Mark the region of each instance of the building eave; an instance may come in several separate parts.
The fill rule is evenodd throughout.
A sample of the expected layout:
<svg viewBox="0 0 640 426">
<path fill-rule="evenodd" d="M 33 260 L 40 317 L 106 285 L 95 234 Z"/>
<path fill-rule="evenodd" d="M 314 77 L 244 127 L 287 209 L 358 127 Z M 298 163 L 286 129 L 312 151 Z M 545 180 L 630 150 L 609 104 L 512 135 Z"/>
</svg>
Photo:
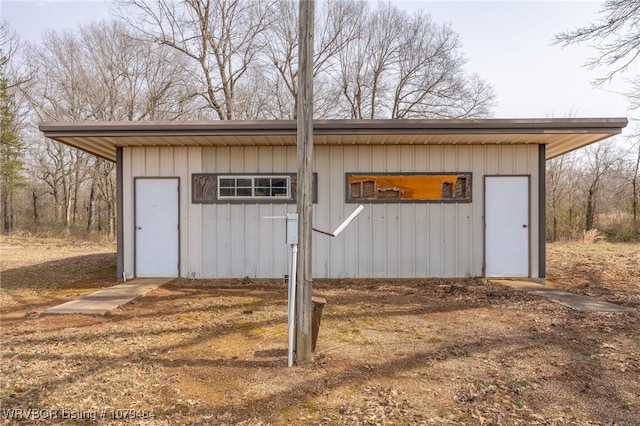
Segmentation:
<svg viewBox="0 0 640 426">
<path fill-rule="evenodd" d="M 549 118 L 545 119 L 476 119 L 452 120 L 314 120 L 314 144 L 319 146 L 326 145 L 392 145 L 459 144 L 466 145 L 485 144 L 546 144 L 546 159 L 555 157 L 620 133 L 628 123 L 626 118 Z M 95 122 L 42 122 L 39 127 L 44 136 L 115 162 L 116 147 L 229 146 L 292 146 L 296 145 L 296 120 L 273 120 L 269 121 L 197 121 Z"/>
</svg>

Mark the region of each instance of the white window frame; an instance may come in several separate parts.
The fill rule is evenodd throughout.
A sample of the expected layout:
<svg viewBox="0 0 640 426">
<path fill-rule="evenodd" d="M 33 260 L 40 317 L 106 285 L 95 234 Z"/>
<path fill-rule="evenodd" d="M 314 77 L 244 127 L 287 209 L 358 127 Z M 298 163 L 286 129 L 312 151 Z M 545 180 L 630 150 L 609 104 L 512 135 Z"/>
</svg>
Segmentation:
<svg viewBox="0 0 640 426">
<path fill-rule="evenodd" d="M 268 200 L 272 199 L 277 200 L 287 200 L 292 198 L 291 191 L 291 175 L 249 175 L 221 174 L 217 176 L 217 196 L 218 200 Z M 260 179 L 284 179 L 286 182 L 286 194 L 272 195 L 256 195 L 256 190 L 264 187 L 257 186 L 256 181 Z M 235 188 L 236 192 L 240 188 L 246 188 L 250 189 L 251 195 L 222 195 L 222 189 L 228 189 L 230 188 Z M 222 188 L 222 180 L 234 179 L 236 183 L 233 187 L 226 186 Z M 237 181 L 242 179 L 251 181 L 250 186 L 238 186 Z"/>
</svg>

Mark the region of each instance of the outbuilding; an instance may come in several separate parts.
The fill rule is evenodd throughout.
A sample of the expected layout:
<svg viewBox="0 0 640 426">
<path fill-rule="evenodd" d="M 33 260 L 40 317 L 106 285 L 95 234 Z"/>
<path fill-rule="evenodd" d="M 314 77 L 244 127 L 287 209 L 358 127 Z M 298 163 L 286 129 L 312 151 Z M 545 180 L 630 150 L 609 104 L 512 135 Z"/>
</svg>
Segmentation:
<svg viewBox="0 0 640 426">
<path fill-rule="evenodd" d="M 315 233 L 313 244 L 313 272 L 318 278 L 503 277 L 545 278 L 545 161 L 620 133 L 627 124 L 627 118 L 567 118 L 559 119 L 395 120 L 318 120 L 314 122 L 314 228 L 333 230 L 361 203 L 366 209 L 336 239 Z M 46 137 L 116 162 L 117 198 L 117 277 L 282 278 L 289 270 L 284 220 L 272 219 L 296 211 L 297 160 L 296 121 L 201 121 L 197 122 L 113 122 L 41 123 L 40 128 Z"/>
</svg>

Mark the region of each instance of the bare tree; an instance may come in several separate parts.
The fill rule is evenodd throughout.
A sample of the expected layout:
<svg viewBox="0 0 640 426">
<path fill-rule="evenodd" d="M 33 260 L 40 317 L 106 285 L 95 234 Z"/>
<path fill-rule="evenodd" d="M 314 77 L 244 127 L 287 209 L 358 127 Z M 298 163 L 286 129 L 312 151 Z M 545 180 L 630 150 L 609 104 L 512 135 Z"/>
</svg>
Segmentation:
<svg viewBox="0 0 640 426">
<path fill-rule="evenodd" d="M 640 0 L 606 0 L 600 12 L 601 18 L 596 22 L 573 30 L 556 34 L 554 38 L 554 43 L 564 46 L 589 42 L 594 42 L 600 56 L 587 60 L 586 65 L 592 69 L 599 66 L 611 67 L 611 70 L 606 72 L 602 77 L 596 79 L 595 84 L 600 85 L 610 80 L 617 74 L 622 74 L 630 68 L 640 55 Z M 634 108 L 640 106 L 640 77 L 636 69 L 631 79 L 631 89 L 628 96 Z"/>
<path fill-rule="evenodd" d="M 193 104 L 193 98 L 188 95 L 190 70 L 183 55 L 172 49 L 152 44 L 136 39 L 136 35 L 122 22 L 112 21 L 93 24 L 79 28 L 79 38 L 82 42 L 82 55 L 85 59 L 88 72 L 98 84 L 91 92 L 90 97 L 91 118 L 102 120 L 119 120 L 136 121 L 146 119 L 172 119 L 187 115 L 195 116 L 199 106 Z"/>
<path fill-rule="evenodd" d="M 34 166 L 37 178 L 47 186 L 46 193 L 53 198 L 54 206 L 54 222 L 62 223 L 66 232 L 69 233 L 73 224 L 74 214 L 77 216 L 75 197 L 79 194 L 79 187 L 87 178 L 86 162 L 87 154 L 54 141 L 45 140 L 32 154 L 37 162 Z"/>
<path fill-rule="evenodd" d="M 17 55 L 20 44 L 19 38 L 9 27 L 7 22 L 3 18 L 0 22 L 0 209 L 2 213 L 2 233 L 9 233 L 14 229 L 15 208 L 14 203 L 16 191 L 27 184 L 24 174 L 24 165 L 25 145 L 19 134 L 20 130 L 19 105 L 16 101 L 15 90 L 20 83 L 15 78 L 11 81 L 7 78 L 6 71 L 11 62 Z"/>
<path fill-rule="evenodd" d="M 550 241 L 567 240 L 580 238 L 585 226 L 585 207 L 584 194 L 589 190 L 585 187 L 586 177 L 584 166 L 584 149 L 579 152 L 571 152 L 547 161 L 546 170 L 546 185 L 547 237 Z"/>
<path fill-rule="evenodd" d="M 116 237 L 116 185 L 114 173 L 115 167 L 114 163 L 96 157 L 92 161 L 92 190 L 95 191 L 94 198 L 90 197 L 89 212 L 87 224 L 88 230 L 90 233 L 95 221 L 94 213 L 91 209 L 91 203 L 97 202 L 101 204 L 104 203 L 104 207 L 106 211 L 102 215 L 102 209 L 97 209 L 98 217 L 97 223 L 100 231 L 102 225 L 101 216 L 103 216 L 106 223 L 106 232 L 109 240 L 113 241 Z"/>
<path fill-rule="evenodd" d="M 279 119 L 291 116 L 288 111 L 289 103 L 285 104 L 281 103 L 282 100 L 287 98 L 287 91 L 276 85 L 281 82 L 276 79 L 273 85 L 267 76 L 274 71 L 261 64 L 253 64 L 247 71 L 242 83 L 237 87 L 235 103 L 236 107 L 236 120 Z"/>
<path fill-rule="evenodd" d="M 7 90 L 12 91 L 36 76 L 34 70 L 21 62 L 22 57 L 20 52 L 25 48 L 25 44 L 20 38 L 16 32 L 12 30 L 7 20 L 0 17 L 0 66 L 4 71 L 4 75 L 7 80 Z"/>
<path fill-rule="evenodd" d="M 633 226 L 634 238 L 637 240 L 640 236 L 640 222 L 639 215 L 640 193 L 639 187 L 640 185 L 640 144 L 636 144 L 637 152 L 635 164 L 632 170 L 631 182 L 632 184 L 632 208 Z"/>
<path fill-rule="evenodd" d="M 427 14 L 411 15 L 392 5 L 380 4 L 372 11 L 368 3 L 339 0 L 329 0 L 321 4 L 315 29 L 314 68 L 315 116 L 325 118 L 396 118 L 469 117 L 488 116 L 495 96 L 490 85 L 475 75 L 468 75 L 463 71 L 464 60 L 457 34 L 448 26 L 436 25 Z M 262 0 L 187 0 L 181 1 L 119 0 L 120 15 L 137 28 L 146 39 L 168 46 L 183 54 L 199 71 L 194 76 L 194 90 L 219 119 L 295 118 L 297 101 L 297 6 L 289 0 L 266 1 Z"/>
<path fill-rule="evenodd" d="M 178 2 L 167 0 L 120 0 L 120 14 L 130 24 L 139 30 L 147 39 L 170 47 L 182 53 L 197 65 L 199 72 L 193 76 L 200 85 L 195 90 L 219 119 L 233 119 L 237 116 L 236 97 L 237 86 L 262 47 L 258 37 L 274 17 L 271 2 L 259 0 L 187 0 Z"/>
<path fill-rule="evenodd" d="M 465 97 L 464 85 L 460 73 L 464 63 L 457 34 L 448 26 L 436 26 L 428 15 L 417 14 L 404 29 L 400 51 L 398 67 L 395 71 L 396 82 L 391 111 L 391 118 L 410 118 L 421 117 L 425 118 L 458 116 L 465 117 L 466 113 L 458 113 L 458 100 Z"/>
<path fill-rule="evenodd" d="M 17 34 L 11 29 L 7 20 L 3 18 L 0 18 L 0 67 L 3 69 L 16 54 L 21 43 Z"/>
<path fill-rule="evenodd" d="M 75 32 L 46 32 L 40 44 L 31 48 L 29 59 L 34 68 L 45 70 L 38 79 L 23 87 L 23 92 L 29 99 L 37 120 L 116 120 L 173 119 L 181 117 L 198 117 L 199 107 L 188 93 L 189 70 L 184 55 L 169 47 L 137 41 L 130 29 L 121 22 L 106 21 L 81 27 Z M 32 145 L 36 172 L 47 185 L 49 195 L 56 206 L 56 219 L 61 221 L 68 232 L 81 218 L 87 220 L 85 229 L 91 231 L 95 226 L 95 206 L 105 206 L 109 233 L 113 236 L 115 212 L 115 195 L 113 179 L 113 167 L 84 153 L 48 140 L 44 141 L 34 138 Z"/>
<path fill-rule="evenodd" d="M 315 109 L 317 116 L 324 116 L 335 109 L 335 102 L 331 101 L 330 89 L 331 81 L 327 76 L 333 69 L 338 60 L 338 56 L 355 38 L 358 24 L 366 15 L 367 3 L 339 0 L 330 0 L 322 3 L 316 21 L 313 71 L 314 75 Z M 297 110 L 298 46 L 297 7 L 295 3 L 287 0 L 277 0 L 275 4 L 279 18 L 272 23 L 261 36 L 264 49 L 260 58 L 265 68 L 265 76 L 268 86 L 273 88 L 272 94 L 276 97 L 275 104 L 279 118 L 295 118 Z"/>
<path fill-rule="evenodd" d="M 571 166 L 572 159 L 570 153 L 547 161 L 546 164 L 546 194 L 547 198 L 546 202 L 547 210 L 547 219 L 551 221 L 551 227 L 547 226 L 547 230 L 550 230 L 551 234 L 546 237 L 550 240 L 555 241 L 559 240 L 560 231 L 559 229 L 563 202 L 566 198 L 567 193 L 570 189 L 567 183 L 567 171 Z"/>
<path fill-rule="evenodd" d="M 275 20 L 261 35 L 264 48 L 263 54 L 259 58 L 263 64 L 261 69 L 265 71 L 264 76 L 266 82 L 271 88 L 271 92 L 274 98 L 273 111 L 278 118 L 290 119 L 294 118 L 297 110 L 295 99 L 297 99 L 297 65 L 298 41 L 297 8 L 292 2 L 285 0 L 276 0 L 274 3 L 280 19 Z"/>
<path fill-rule="evenodd" d="M 378 118 L 377 106 L 382 110 L 388 99 L 385 95 L 391 87 L 384 78 L 386 72 L 396 66 L 398 62 L 398 48 L 405 17 L 395 6 L 380 4 L 378 9 L 365 15 L 365 19 L 355 20 L 357 27 L 357 38 L 341 52 L 340 57 L 339 81 L 340 93 L 346 103 L 350 117 L 355 119 L 372 118 Z"/>
<path fill-rule="evenodd" d="M 621 164 L 622 156 L 613 141 L 609 140 L 585 147 L 584 151 L 583 179 L 586 185 L 585 216 L 585 231 L 594 228 L 595 218 L 597 210 L 597 201 L 604 181 L 608 175 L 614 173 Z M 608 190 L 612 191 L 612 186 L 608 186 Z"/>
<path fill-rule="evenodd" d="M 633 237 L 636 242 L 640 236 L 640 128 L 636 127 L 635 131 L 630 137 L 636 141 L 629 150 L 635 154 L 632 158 L 629 169 L 629 179 L 632 191 L 631 196 L 632 231 Z"/>
<path fill-rule="evenodd" d="M 30 58 L 32 63 L 40 69 L 48 70 L 40 79 L 26 90 L 40 117 L 49 120 L 119 120 L 132 121 L 146 119 L 171 119 L 194 113 L 197 108 L 187 94 L 188 69 L 182 56 L 171 50 L 136 40 L 125 24 L 115 21 L 104 21 L 79 28 L 77 33 L 70 31 L 59 32 L 47 31 L 40 44 L 32 47 Z"/>
<path fill-rule="evenodd" d="M 4 66 L 0 66 L 0 209 L 2 213 L 2 232 L 7 234 L 13 231 L 15 214 L 14 205 L 14 197 L 16 190 L 25 185 L 26 180 L 23 174 L 25 146 L 18 134 L 18 124 L 15 118 L 15 105 L 12 94 L 8 92 L 7 83 L 3 71 Z"/>
<path fill-rule="evenodd" d="M 581 238 L 583 231 L 595 228 L 605 232 L 613 240 L 627 240 L 632 239 L 631 216 L 628 212 L 632 209 L 633 175 L 630 162 L 625 159 L 627 152 L 612 139 L 595 144 L 574 152 L 547 161 L 546 185 L 547 237 L 550 241 Z"/>
<path fill-rule="evenodd" d="M 488 116 L 495 96 L 490 85 L 475 75 L 467 76 L 464 71 L 465 60 L 462 54 L 458 36 L 449 25 L 436 25 L 428 14 L 420 13 L 412 15 L 393 6 L 382 4 L 362 21 L 357 30 L 358 37 L 345 48 L 340 56 L 338 88 L 351 118 L 456 118 Z"/>
</svg>

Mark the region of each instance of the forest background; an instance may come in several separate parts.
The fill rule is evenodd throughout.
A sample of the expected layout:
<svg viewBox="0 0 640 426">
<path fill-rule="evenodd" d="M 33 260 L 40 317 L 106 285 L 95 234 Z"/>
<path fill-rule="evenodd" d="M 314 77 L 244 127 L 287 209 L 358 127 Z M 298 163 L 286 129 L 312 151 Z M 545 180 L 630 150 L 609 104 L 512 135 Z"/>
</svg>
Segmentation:
<svg viewBox="0 0 640 426">
<path fill-rule="evenodd" d="M 46 30 L 37 41 L 23 41 L 4 18 L 0 22 L 0 210 L 2 234 L 69 237 L 113 240 L 115 236 L 115 164 L 44 138 L 37 128 L 40 121 L 90 121 L 295 119 L 297 96 L 297 3 L 288 1 L 238 0 L 121 0 L 113 3 L 111 18 L 60 31 Z M 492 83 L 467 70 L 461 39 L 450 23 L 437 23 L 429 13 L 404 10 L 395 4 L 329 0 L 317 4 L 314 69 L 315 117 L 319 119 L 405 119 L 492 118 L 497 99 Z M 632 118 L 627 136 L 612 138 L 547 162 L 547 237 L 550 241 L 582 239 L 586 235 L 604 237 L 611 241 L 640 241 L 640 130 Z M 610 0 L 603 3 L 600 21 L 558 35 L 550 41 L 560 47 L 575 43 L 596 43 L 600 55 L 585 64 L 604 69 L 596 86 L 624 74 L 630 111 L 640 107 L 640 82 L 637 59 L 639 40 L 640 0 Z"/>
</svg>

